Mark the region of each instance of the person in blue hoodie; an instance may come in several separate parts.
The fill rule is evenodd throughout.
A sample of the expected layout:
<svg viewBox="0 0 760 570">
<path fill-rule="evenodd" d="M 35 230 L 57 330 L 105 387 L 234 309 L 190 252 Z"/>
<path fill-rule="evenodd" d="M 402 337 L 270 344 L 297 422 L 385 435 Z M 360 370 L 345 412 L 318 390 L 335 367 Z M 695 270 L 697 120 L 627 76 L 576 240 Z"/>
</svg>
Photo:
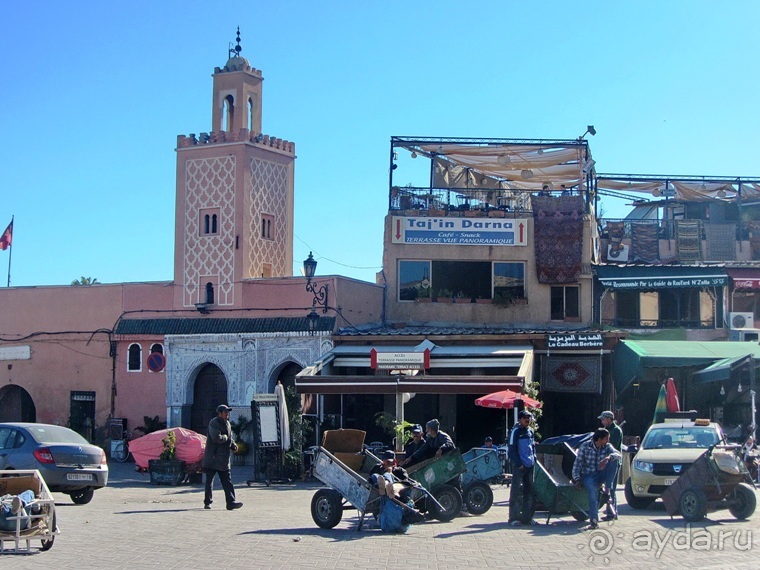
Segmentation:
<svg viewBox="0 0 760 570">
<path fill-rule="evenodd" d="M 512 477 L 510 492 L 508 524 L 515 526 L 538 524 L 533 520 L 534 506 L 534 494 L 533 487 L 536 456 L 534 437 L 534 433 L 530 426 L 533 417 L 530 412 L 523 410 L 518 414 L 518 421 L 510 432 L 508 443 L 508 457 L 510 462 Z"/>
</svg>

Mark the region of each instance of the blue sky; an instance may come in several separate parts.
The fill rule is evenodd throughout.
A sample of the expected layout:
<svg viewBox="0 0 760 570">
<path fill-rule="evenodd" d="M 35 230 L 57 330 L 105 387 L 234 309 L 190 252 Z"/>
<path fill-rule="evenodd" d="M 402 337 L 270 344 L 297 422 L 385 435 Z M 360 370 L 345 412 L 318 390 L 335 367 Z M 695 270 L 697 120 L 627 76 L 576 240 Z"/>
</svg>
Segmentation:
<svg viewBox="0 0 760 570">
<path fill-rule="evenodd" d="M 589 140 L 598 172 L 621 173 L 759 176 L 758 152 L 760 75 L 756 31 L 760 8 L 757 1 L 515 2 L 307 2 L 89 1 L 0 2 L 0 50 L 4 60 L 0 99 L 0 232 L 15 214 L 11 285 L 66 284 L 84 274 L 106 283 L 173 279 L 176 135 L 210 131 L 212 70 L 226 62 L 228 45 L 240 25 L 244 57 L 264 72 L 263 133 L 297 142 L 294 274 L 311 249 L 319 261 L 318 274 L 338 274 L 372 281 L 382 262 L 383 219 L 387 209 L 389 143 L 392 135 L 456 137 L 577 138 L 592 123 L 598 134 Z M 0 252 L 0 284 L 4 285 L 9 252 Z M 624 215 L 618 204 L 603 203 L 607 216 Z"/>
</svg>

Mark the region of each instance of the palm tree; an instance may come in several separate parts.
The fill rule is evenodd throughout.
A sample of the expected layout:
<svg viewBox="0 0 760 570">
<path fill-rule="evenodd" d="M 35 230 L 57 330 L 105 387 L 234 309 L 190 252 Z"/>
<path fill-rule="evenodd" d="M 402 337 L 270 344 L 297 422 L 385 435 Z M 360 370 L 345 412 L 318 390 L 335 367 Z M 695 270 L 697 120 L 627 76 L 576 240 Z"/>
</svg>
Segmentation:
<svg viewBox="0 0 760 570">
<path fill-rule="evenodd" d="M 100 284 L 100 282 L 95 278 L 82 276 L 81 278 L 73 280 L 71 283 L 72 286 L 88 286 L 96 284 Z"/>
</svg>

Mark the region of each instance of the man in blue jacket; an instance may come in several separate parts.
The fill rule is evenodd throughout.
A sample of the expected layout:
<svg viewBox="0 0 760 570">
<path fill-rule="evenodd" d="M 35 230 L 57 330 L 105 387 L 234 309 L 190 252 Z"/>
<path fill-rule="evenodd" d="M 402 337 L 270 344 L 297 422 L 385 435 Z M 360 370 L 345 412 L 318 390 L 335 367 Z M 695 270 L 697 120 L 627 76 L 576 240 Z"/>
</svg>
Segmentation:
<svg viewBox="0 0 760 570">
<path fill-rule="evenodd" d="M 518 414 L 518 422 L 511 430 L 508 443 L 508 456 L 510 463 L 512 476 L 510 492 L 508 523 L 513 526 L 538 524 L 533 520 L 534 506 L 534 496 L 533 487 L 536 456 L 534 438 L 534 433 L 530 426 L 533 417 L 530 412 L 523 410 Z"/>
</svg>

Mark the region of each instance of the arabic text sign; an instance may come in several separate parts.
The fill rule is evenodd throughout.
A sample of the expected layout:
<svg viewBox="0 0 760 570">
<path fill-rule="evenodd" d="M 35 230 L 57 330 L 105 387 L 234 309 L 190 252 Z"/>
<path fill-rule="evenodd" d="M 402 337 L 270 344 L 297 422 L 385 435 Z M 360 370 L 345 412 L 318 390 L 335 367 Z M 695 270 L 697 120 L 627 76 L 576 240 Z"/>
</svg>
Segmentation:
<svg viewBox="0 0 760 570">
<path fill-rule="evenodd" d="M 570 334 L 549 334 L 547 338 L 548 348 L 599 348 L 603 347 L 603 338 L 601 333 L 574 333 Z"/>
</svg>

